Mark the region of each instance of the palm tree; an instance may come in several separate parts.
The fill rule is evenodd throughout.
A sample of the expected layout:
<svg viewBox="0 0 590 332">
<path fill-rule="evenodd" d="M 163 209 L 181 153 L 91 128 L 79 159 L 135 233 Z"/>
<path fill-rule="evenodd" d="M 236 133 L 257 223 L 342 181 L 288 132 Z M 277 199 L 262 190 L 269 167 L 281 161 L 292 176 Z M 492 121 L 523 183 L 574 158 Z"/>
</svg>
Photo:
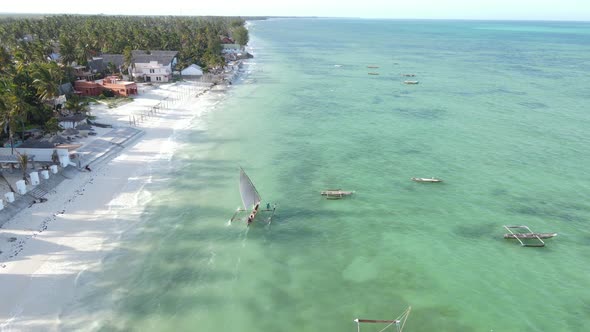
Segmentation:
<svg viewBox="0 0 590 332">
<path fill-rule="evenodd" d="M 59 123 L 58 118 L 54 117 L 51 117 L 45 124 L 45 132 L 51 134 L 52 136 L 57 134 L 59 131 L 63 130 L 63 129 Z"/>
<path fill-rule="evenodd" d="M 131 47 L 130 46 L 126 46 L 123 52 L 124 63 L 123 66 L 128 70 L 128 74 L 130 75 L 131 78 L 132 70 L 131 71 L 133 65 L 134 66 L 133 56 Z"/>
<path fill-rule="evenodd" d="M 10 53 L 7 51 L 5 47 L 0 47 L 0 74 L 5 74 L 10 71 L 10 69 L 12 66 L 12 62 Z"/>
<path fill-rule="evenodd" d="M 10 83 L 5 80 L 0 80 L 0 134 L 4 133 L 8 133 L 10 144 L 12 149 L 11 153 L 14 154 L 14 137 L 15 129 L 17 126 L 17 118 L 15 115 L 15 110 L 16 96 L 12 92 L 13 87 Z"/>
<path fill-rule="evenodd" d="M 13 83 L 6 78 L 1 80 L 0 81 L 0 133 L 5 132 L 9 134 L 11 145 L 14 149 L 14 137 L 18 124 L 21 123 L 23 134 L 27 118 L 37 109 L 26 101 L 27 96 L 22 94 L 22 90 L 21 87 Z"/>
<path fill-rule="evenodd" d="M 235 42 L 241 46 L 245 46 L 248 43 L 249 39 L 248 31 L 245 27 L 241 26 L 239 26 L 233 30 L 233 35 Z"/>
<path fill-rule="evenodd" d="M 60 58 L 62 64 L 66 65 L 70 65 L 76 58 L 75 48 L 71 40 L 65 36 L 63 35 L 59 38 Z"/>
<path fill-rule="evenodd" d="M 27 171 L 28 167 L 28 158 L 29 160 L 27 153 L 22 153 L 17 152 L 17 160 L 19 164 L 21 171 L 22 171 L 23 179 L 26 182 L 24 183 L 28 183 Z"/>
<path fill-rule="evenodd" d="M 51 101 L 54 109 L 55 98 L 59 96 L 59 86 L 63 77 L 63 73 L 55 62 L 51 62 L 49 63 L 35 64 L 32 75 L 34 79 L 33 81 L 33 85 L 37 90 L 38 95 L 43 102 L 47 102 Z"/>
<path fill-rule="evenodd" d="M 87 113 L 89 109 L 89 105 L 87 101 L 82 101 L 81 98 L 76 95 L 71 95 L 68 99 L 65 104 L 65 108 L 71 112 L 75 113 L 76 114 L 81 114 L 79 113 L 85 114 Z"/>
</svg>

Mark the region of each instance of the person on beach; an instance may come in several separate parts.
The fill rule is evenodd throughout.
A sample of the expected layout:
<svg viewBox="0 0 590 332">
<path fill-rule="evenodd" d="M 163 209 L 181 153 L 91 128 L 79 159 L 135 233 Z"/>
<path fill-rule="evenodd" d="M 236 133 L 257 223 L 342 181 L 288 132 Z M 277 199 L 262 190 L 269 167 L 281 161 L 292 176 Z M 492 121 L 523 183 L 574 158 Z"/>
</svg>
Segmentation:
<svg viewBox="0 0 590 332">
<path fill-rule="evenodd" d="M 268 210 L 270 210 L 271 206 L 270 207 L 270 203 L 267 203 L 266 208 Z"/>
</svg>

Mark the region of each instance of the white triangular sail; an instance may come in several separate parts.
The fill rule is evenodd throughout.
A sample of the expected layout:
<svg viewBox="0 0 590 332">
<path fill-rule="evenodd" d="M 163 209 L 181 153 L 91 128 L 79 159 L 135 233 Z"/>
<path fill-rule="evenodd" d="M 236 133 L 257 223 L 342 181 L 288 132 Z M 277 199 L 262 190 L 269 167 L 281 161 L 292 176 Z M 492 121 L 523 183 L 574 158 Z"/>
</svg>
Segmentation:
<svg viewBox="0 0 590 332">
<path fill-rule="evenodd" d="M 240 185 L 239 185 L 241 197 L 243 204 L 245 210 L 250 210 L 254 208 L 258 204 L 261 202 L 261 198 L 259 194 L 251 181 L 242 168 L 240 168 Z"/>
</svg>

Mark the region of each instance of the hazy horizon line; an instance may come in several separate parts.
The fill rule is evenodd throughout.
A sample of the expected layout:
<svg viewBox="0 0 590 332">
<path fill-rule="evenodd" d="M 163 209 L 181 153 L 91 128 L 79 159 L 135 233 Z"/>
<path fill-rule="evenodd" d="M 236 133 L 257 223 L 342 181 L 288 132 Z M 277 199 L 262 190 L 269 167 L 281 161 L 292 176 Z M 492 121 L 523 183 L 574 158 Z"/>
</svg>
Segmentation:
<svg viewBox="0 0 590 332">
<path fill-rule="evenodd" d="M 62 15 L 85 16 L 119 16 L 142 17 L 225 17 L 248 18 L 307 18 L 330 19 L 355 19 L 378 20 L 430 20 L 475 21 L 518 21 L 541 22 L 590 22 L 590 19 L 586 20 L 582 19 L 553 19 L 549 18 L 545 19 L 535 18 L 425 18 L 415 17 L 411 18 L 377 17 L 345 16 L 293 15 L 198 15 L 166 14 L 112 14 L 98 13 L 94 14 L 82 13 L 34 13 L 12 12 L 0 12 L 0 16 L 53 16 Z"/>
</svg>

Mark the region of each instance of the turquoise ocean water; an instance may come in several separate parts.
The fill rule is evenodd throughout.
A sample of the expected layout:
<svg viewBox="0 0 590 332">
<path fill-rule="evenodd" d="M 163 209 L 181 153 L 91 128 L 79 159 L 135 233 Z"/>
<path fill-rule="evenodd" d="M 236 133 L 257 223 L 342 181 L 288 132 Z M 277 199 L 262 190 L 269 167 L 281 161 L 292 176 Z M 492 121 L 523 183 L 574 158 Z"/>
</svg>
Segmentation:
<svg viewBox="0 0 590 332">
<path fill-rule="evenodd" d="M 246 69 L 247 73 L 192 127 L 174 136 L 182 145 L 169 162 L 153 166 L 153 182 L 146 188 L 152 195 L 137 229 L 122 236 L 122 248 L 105 258 L 104 267 L 76 307 L 94 313 L 95 331 L 355 331 L 354 318 L 392 319 L 411 304 L 412 312 L 404 331 L 590 331 L 590 229 L 589 177 L 590 149 L 588 103 L 590 99 L 590 23 L 545 22 L 411 21 L 333 19 L 277 19 L 253 22 L 249 27 L 254 57 Z M 272 224 L 255 223 L 248 230 L 243 223 L 227 224 L 240 199 L 238 190 L 239 164 L 248 172 L 264 201 L 279 204 Z M 502 237 L 505 224 L 530 226 L 535 231 L 560 233 L 543 248 L 524 248 Z M 349 200 L 329 201 L 319 196 L 319 190 L 336 187 L 356 192 Z M 421 184 L 410 181 L 411 176 L 444 178 L 443 184 Z M 417 85 L 403 85 L 403 72 L 416 74 Z M 377 331 L 374 326 L 361 331 Z"/>
</svg>

